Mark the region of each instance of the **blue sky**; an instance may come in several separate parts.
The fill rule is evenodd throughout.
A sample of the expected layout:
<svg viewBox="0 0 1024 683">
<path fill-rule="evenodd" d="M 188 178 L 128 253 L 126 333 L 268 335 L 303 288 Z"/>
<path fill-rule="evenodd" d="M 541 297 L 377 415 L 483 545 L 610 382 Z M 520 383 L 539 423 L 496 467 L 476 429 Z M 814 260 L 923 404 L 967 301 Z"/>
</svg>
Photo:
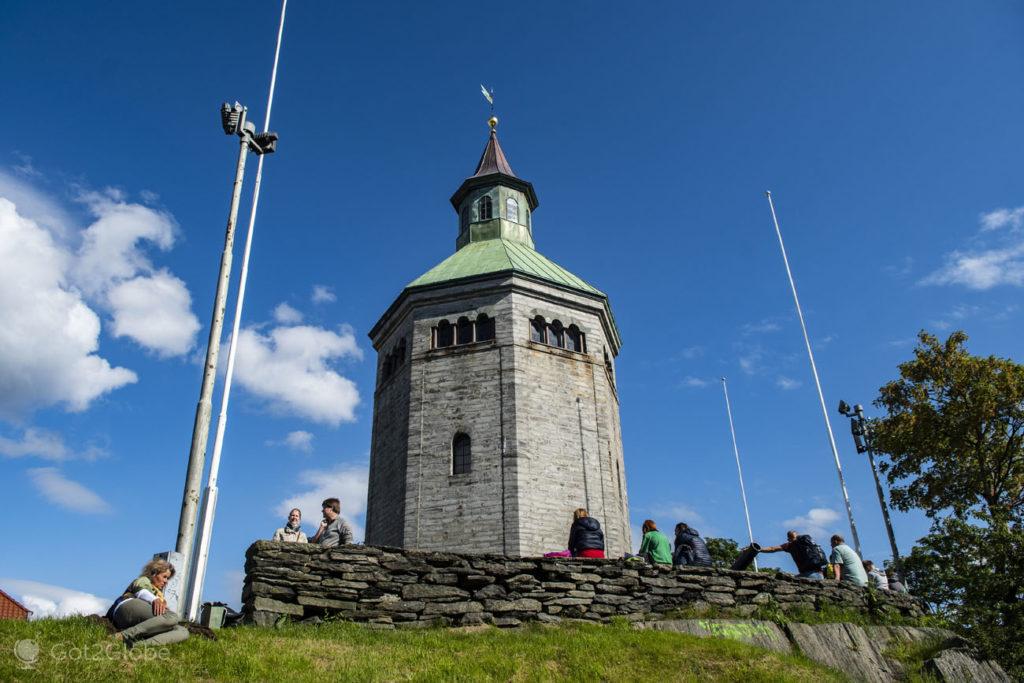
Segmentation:
<svg viewBox="0 0 1024 683">
<path fill-rule="evenodd" d="M 282 134 L 278 154 L 267 160 L 221 477 L 221 492 L 206 597 L 238 602 L 245 547 L 280 526 L 282 509 L 298 499 L 312 526 L 320 497 L 336 491 L 357 528 L 362 526 L 375 358 L 365 334 L 405 284 L 452 252 L 458 224 L 447 199 L 472 170 L 486 139 L 487 108 L 478 84 L 495 88 L 502 144 L 516 173 L 535 184 L 541 203 L 533 221 L 537 246 L 546 255 L 609 293 L 625 343 L 617 365 L 632 521 L 653 517 L 666 527 L 682 518 L 708 535 L 746 536 L 719 379 L 728 376 L 756 538 L 775 544 L 790 525 L 824 534 L 847 529 L 834 468 L 764 194 L 773 192 L 807 318 L 830 412 L 841 399 L 868 404 L 911 352 L 916 331 L 967 330 L 973 353 L 1017 356 L 1024 280 L 1024 214 L 1020 170 L 1024 9 L 1013 3 L 830 4 L 568 3 L 317 3 L 292 0 L 271 127 Z M 0 32 L 0 69 L 4 84 L 0 156 L 0 457 L 5 525 L 0 585 L 46 614 L 114 596 L 150 554 L 173 546 L 237 145 L 220 132 L 217 109 L 222 100 L 240 100 L 262 121 L 279 4 L 266 0 L 235 6 L 200 3 L 73 4 L 15 1 L 7 4 Z M 881 561 L 888 547 L 867 463 L 854 453 L 845 420 L 831 413 L 866 556 Z M 893 522 L 904 550 L 928 528 L 923 516 L 896 514 Z"/>
</svg>

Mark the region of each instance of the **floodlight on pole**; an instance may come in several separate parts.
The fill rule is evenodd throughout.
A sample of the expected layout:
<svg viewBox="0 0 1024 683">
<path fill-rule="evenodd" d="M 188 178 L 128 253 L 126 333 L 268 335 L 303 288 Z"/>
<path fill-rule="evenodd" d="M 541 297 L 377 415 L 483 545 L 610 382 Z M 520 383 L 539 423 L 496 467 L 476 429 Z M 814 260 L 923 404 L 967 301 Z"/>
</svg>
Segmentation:
<svg viewBox="0 0 1024 683">
<path fill-rule="evenodd" d="M 863 408 L 859 403 L 852 408 L 846 402 L 841 400 L 837 412 L 850 419 L 852 436 L 858 453 L 867 453 L 874 480 L 879 501 L 891 548 L 893 560 L 893 565 L 898 575 L 902 576 L 901 559 L 898 549 L 890 516 L 883 489 L 877 471 L 872 443 L 871 427 L 864 415 Z"/>
<path fill-rule="evenodd" d="M 213 388 L 217 369 L 221 336 L 229 286 L 236 222 L 244 176 L 246 158 L 250 148 L 250 137 L 247 132 L 246 108 L 236 102 L 233 106 L 225 104 L 221 108 L 221 125 L 226 134 L 236 134 L 241 138 L 223 248 L 218 276 L 210 330 L 198 404 L 196 410 L 175 548 L 181 556 L 181 566 L 177 573 L 186 578 L 189 574 L 200 486 L 204 469 L 209 432 Z"/>
<path fill-rule="evenodd" d="M 264 122 L 263 131 L 251 135 L 253 151 L 259 154 L 255 183 L 243 256 L 226 369 L 220 409 L 208 482 L 204 492 L 199 524 L 200 534 L 196 542 L 196 561 L 189 576 L 186 594 L 186 618 L 194 621 L 198 615 L 205 578 L 218 494 L 217 482 L 226 428 L 228 407 L 231 392 L 241 317 L 245 297 L 253 236 L 261 186 L 264 156 L 275 152 L 279 138 L 278 134 L 269 130 L 287 4 L 287 0 L 283 0 Z"/>
<path fill-rule="evenodd" d="M 861 556 L 861 547 L 849 497 L 847 490 L 835 440 L 828 414 L 814 357 L 806 325 L 789 262 L 775 210 L 771 192 L 766 193 L 785 268 L 791 289 L 807 352 L 826 428 L 829 443 L 838 475 L 842 495 L 845 505 L 852 536 L 857 553 Z"/>
</svg>

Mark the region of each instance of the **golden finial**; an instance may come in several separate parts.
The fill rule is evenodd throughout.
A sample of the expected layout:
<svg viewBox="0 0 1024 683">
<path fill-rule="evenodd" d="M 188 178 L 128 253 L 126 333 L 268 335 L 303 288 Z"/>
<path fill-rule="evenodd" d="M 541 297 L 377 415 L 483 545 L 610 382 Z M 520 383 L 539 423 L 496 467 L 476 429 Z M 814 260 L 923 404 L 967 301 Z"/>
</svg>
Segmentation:
<svg viewBox="0 0 1024 683">
<path fill-rule="evenodd" d="M 488 121 L 488 123 L 492 131 L 495 130 L 496 127 L 498 123 L 498 119 L 496 116 L 492 116 Z"/>
</svg>

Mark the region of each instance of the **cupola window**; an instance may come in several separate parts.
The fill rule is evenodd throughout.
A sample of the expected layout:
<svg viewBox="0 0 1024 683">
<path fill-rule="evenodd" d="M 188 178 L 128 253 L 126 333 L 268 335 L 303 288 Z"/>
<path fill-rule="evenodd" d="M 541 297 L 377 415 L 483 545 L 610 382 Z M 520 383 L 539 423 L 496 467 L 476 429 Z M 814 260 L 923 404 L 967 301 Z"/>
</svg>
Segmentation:
<svg viewBox="0 0 1024 683">
<path fill-rule="evenodd" d="M 478 202 L 478 220 L 481 221 L 490 220 L 492 217 L 492 201 L 490 196 L 484 195 Z"/>
<path fill-rule="evenodd" d="M 506 219 L 510 221 L 518 223 L 519 221 L 519 206 L 517 200 L 512 197 L 508 197 L 506 203 Z"/>
</svg>

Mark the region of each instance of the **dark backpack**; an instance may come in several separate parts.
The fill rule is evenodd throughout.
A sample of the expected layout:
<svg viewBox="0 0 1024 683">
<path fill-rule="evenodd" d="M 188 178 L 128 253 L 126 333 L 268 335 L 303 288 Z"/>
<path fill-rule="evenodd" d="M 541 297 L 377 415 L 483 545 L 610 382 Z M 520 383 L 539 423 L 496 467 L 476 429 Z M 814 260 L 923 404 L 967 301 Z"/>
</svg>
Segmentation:
<svg viewBox="0 0 1024 683">
<path fill-rule="evenodd" d="M 817 544 L 812 539 L 809 535 L 801 535 L 796 538 L 792 545 L 794 561 L 801 572 L 819 569 L 827 564 L 827 560 L 823 549 Z"/>
</svg>

